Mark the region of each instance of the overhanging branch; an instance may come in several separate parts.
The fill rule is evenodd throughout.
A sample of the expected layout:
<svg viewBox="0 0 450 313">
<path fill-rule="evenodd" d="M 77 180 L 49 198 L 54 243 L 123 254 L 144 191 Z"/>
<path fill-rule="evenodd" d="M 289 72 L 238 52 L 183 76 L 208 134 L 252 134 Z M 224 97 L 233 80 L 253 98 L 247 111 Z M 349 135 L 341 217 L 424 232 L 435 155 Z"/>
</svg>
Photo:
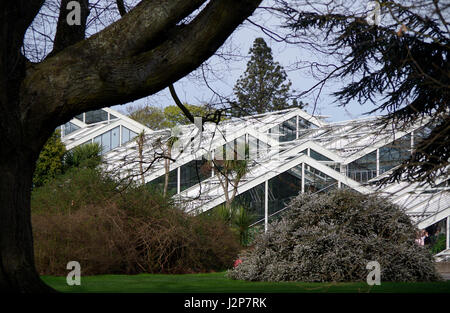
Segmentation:
<svg viewBox="0 0 450 313">
<path fill-rule="evenodd" d="M 170 23 L 154 12 L 143 12 L 155 7 L 155 1 L 144 1 L 113 25 L 96 35 L 64 50 L 31 69 L 24 82 L 29 103 L 34 105 L 28 113 L 34 119 L 42 118 L 42 112 L 51 112 L 43 118 L 57 125 L 82 112 L 116 104 L 121 104 L 136 100 L 159 91 L 186 75 L 197 67 L 217 50 L 234 30 L 240 24 L 250 15 L 259 4 L 261 0 L 216 0 L 209 3 L 190 24 L 183 27 L 172 27 L 165 40 L 155 47 L 151 46 L 149 50 L 136 54 L 135 53 L 147 46 L 139 44 L 154 36 L 157 30 L 163 31 L 162 26 L 175 23 L 172 17 L 166 17 Z M 136 24 L 153 24 L 145 28 L 146 34 L 129 33 L 130 28 L 141 29 Z M 156 15 L 157 23 L 149 23 L 144 16 Z M 178 4 L 187 14 L 186 6 L 177 1 L 169 1 Z M 140 16 L 141 20 L 132 20 L 136 15 Z M 178 17 L 186 15 L 176 11 Z M 116 45 L 111 51 L 104 49 Z M 191 1 L 198 4 L 204 1 Z M 169 5 L 164 2 L 164 9 Z M 143 9 L 142 3 L 148 5 Z M 162 11 L 161 6 L 156 9 Z M 104 51 L 104 55 L 98 55 Z"/>
</svg>

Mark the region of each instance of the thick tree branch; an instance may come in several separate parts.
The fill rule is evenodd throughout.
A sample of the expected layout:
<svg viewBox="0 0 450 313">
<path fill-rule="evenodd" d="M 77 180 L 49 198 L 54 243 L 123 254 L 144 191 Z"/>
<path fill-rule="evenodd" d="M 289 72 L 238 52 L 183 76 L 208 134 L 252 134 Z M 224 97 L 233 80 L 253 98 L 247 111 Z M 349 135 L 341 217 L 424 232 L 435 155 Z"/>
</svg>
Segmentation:
<svg viewBox="0 0 450 313">
<path fill-rule="evenodd" d="M 127 13 L 124 2 L 124 0 L 116 0 L 116 5 L 117 3 L 118 10 L 122 18 L 126 13 Z"/>
<path fill-rule="evenodd" d="M 122 26 L 113 30 L 108 29 L 98 34 L 97 38 L 90 38 L 67 49 L 31 69 L 24 82 L 26 92 L 24 102 L 36 104 L 28 112 L 30 131 L 35 132 L 39 120 L 43 118 L 56 126 L 78 113 L 115 104 L 121 104 L 141 98 L 157 92 L 181 78 L 196 68 L 219 48 L 238 25 L 244 21 L 254 10 L 261 0 L 217 0 L 209 3 L 190 24 L 184 27 L 172 28 L 163 42 L 155 47 L 151 45 L 147 51 L 131 56 L 128 51 L 138 51 L 143 38 L 149 39 L 152 34 L 131 34 L 116 33 L 116 30 L 129 31 L 129 25 L 123 23 L 137 24 L 129 19 L 137 14 L 135 8 L 118 21 Z M 105 49 L 99 46 L 99 38 L 103 38 L 103 46 L 119 45 L 113 49 L 117 54 L 110 52 L 98 59 L 98 51 L 93 48 Z M 115 37 L 123 37 L 128 37 L 119 44 Z M 51 112 L 44 117 L 41 116 L 41 112 Z M 139 12 L 143 17 L 152 13 Z M 73 49 L 84 53 L 73 54 Z M 147 31 L 151 33 L 150 29 L 156 30 L 149 25 Z M 164 24 L 156 22 L 150 25 Z M 68 55 L 69 50 L 72 54 Z"/>
<path fill-rule="evenodd" d="M 47 56 L 49 57 L 61 51 L 67 47 L 72 45 L 84 39 L 85 35 L 87 18 L 89 14 L 89 0 L 76 0 L 80 5 L 81 12 L 80 13 L 80 25 L 70 25 L 67 21 L 68 14 L 72 12 L 67 7 L 68 3 L 74 0 L 62 0 L 61 3 L 59 16 L 57 24 L 57 28 L 52 52 Z"/>
<path fill-rule="evenodd" d="M 165 1 L 147 0 L 143 0 L 134 8 L 126 14 L 119 20 L 98 33 L 94 35 L 84 42 L 64 51 L 64 56 L 73 55 L 95 57 L 103 59 L 111 57 L 118 58 L 135 55 L 148 50 L 158 45 L 166 36 L 166 32 L 195 10 L 199 8 L 206 0 L 192 0 L 188 1 L 182 0 Z"/>
</svg>

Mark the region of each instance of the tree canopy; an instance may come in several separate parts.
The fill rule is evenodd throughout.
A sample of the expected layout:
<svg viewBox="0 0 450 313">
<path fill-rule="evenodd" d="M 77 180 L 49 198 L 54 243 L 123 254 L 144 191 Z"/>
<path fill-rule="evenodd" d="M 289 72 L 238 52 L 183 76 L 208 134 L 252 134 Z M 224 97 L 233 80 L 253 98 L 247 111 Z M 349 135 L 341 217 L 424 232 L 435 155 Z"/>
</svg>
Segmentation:
<svg viewBox="0 0 450 313">
<path fill-rule="evenodd" d="M 307 0 L 299 0 L 291 1 L 277 0 L 278 5 L 275 9 L 285 20 L 285 26 L 292 31 L 285 40 L 311 49 L 314 53 L 332 61 L 326 63 L 314 62 L 310 66 L 314 73 L 323 78 L 309 92 L 322 90 L 325 83 L 337 79 L 345 85 L 334 94 L 343 106 L 355 100 L 362 104 L 371 103 L 376 107 L 367 114 L 379 112 L 387 113 L 382 121 L 388 128 L 405 129 L 417 123 L 427 123 L 431 130 L 423 140 L 417 142 L 413 154 L 382 183 L 405 179 L 411 181 L 426 181 L 433 184 L 438 180 L 445 180 L 449 179 L 450 141 L 450 117 L 449 110 L 450 88 L 450 41 L 448 21 L 448 13 L 449 7 L 442 3 L 427 0 L 411 1 L 376 1 L 380 6 L 380 12 L 370 12 L 366 8 L 352 7 L 348 4 L 319 1 L 314 4 Z M 368 19 L 371 13 L 380 14 L 380 24 Z"/>
<path fill-rule="evenodd" d="M 167 128 L 171 128 L 177 125 L 186 125 L 192 123 L 189 119 L 177 105 L 172 105 L 162 108 L 146 105 L 148 106 L 132 106 L 127 108 L 129 117 L 154 130 L 159 130 Z M 190 105 L 184 102 L 183 106 L 189 110 L 194 117 L 205 117 L 209 111 L 205 106 Z"/>
</svg>

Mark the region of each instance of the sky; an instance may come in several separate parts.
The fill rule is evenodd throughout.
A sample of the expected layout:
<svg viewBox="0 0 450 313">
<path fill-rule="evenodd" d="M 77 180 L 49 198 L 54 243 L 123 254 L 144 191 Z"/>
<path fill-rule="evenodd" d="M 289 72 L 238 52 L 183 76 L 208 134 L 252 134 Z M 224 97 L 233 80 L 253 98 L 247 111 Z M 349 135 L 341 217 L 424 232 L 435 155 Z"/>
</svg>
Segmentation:
<svg viewBox="0 0 450 313">
<path fill-rule="evenodd" d="M 311 61 L 317 57 L 300 46 L 277 42 L 263 33 L 260 29 L 249 22 L 245 22 L 233 34 L 224 45 L 222 51 L 232 55 L 228 61 L 220 57 L 214 56 L 207 61 L 208 70 L 204 71 L 207 78 L 207 85 L 204 80 L 202 71 L 198 70 L 176 82 L 174 86 L 181 101 L 191 104 L 216 103 L 218 99 L 216 93 L 229 98 L 233 92 L 233 86 L 240 75 L 244 73 L 249 56 L 248 52 L 255 38 L 263 37 L 272 50 L 274 60 L 280 63 L 285 69 L 292 84 L 291 88 L 297 92 L 306 90 L 318 82 L 308 70 L 293 70 L 293 64 L 299 61 Z M 364 117 L 364 114 L 375 107 L 369 104 L 362 105 L 356 102 L 349 103 L 343 108 L 330 93 L 337 90 L 343 84 L 339 82 L 329 82 L 323 89 L 320 97 L 316 100 L 313 94 L 304 98 L 298 98 L 303 102 L 309 104 L 305 110 L 311 114 L 328 116 L 327 121 L 334 122 Z M 131 104 L 149 105 L 163 107 L 175 104 L 167 88 L 154 95 L 135 101 Z M 282 21 L 263 10 L 259 9 L 250 19 L 255 22 L 271 29 L 278 29 Z M 112 107 L 123 112 L 128 104 Z"/>
</svg>

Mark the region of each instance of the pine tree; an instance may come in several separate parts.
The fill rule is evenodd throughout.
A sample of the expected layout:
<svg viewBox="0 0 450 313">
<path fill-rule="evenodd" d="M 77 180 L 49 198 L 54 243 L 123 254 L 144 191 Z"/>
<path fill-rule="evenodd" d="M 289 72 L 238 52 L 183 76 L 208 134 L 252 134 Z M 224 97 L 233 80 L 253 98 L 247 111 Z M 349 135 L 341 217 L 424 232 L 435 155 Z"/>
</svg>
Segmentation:
<svg viewBox="0 0 450 313">
<path fill-rule="evenodd" d="M 247 68 L 244 74 L 237 80 L 234 91 L 238 101 L 232 104 L 232 116 L 239 116 L 256 114 L 285 109 L 292 107 L 304 107 L 303 103 L 298 103 L 295 99 L 291 104 L 289 103 L 291 82 L 287 79 L 287 75 L 282 66 L 273 60 L 272 51 L 263 38 L 256 38 L 252 46 L 249 51 L 251 58 L 247 64 Z"/>
</svg>

